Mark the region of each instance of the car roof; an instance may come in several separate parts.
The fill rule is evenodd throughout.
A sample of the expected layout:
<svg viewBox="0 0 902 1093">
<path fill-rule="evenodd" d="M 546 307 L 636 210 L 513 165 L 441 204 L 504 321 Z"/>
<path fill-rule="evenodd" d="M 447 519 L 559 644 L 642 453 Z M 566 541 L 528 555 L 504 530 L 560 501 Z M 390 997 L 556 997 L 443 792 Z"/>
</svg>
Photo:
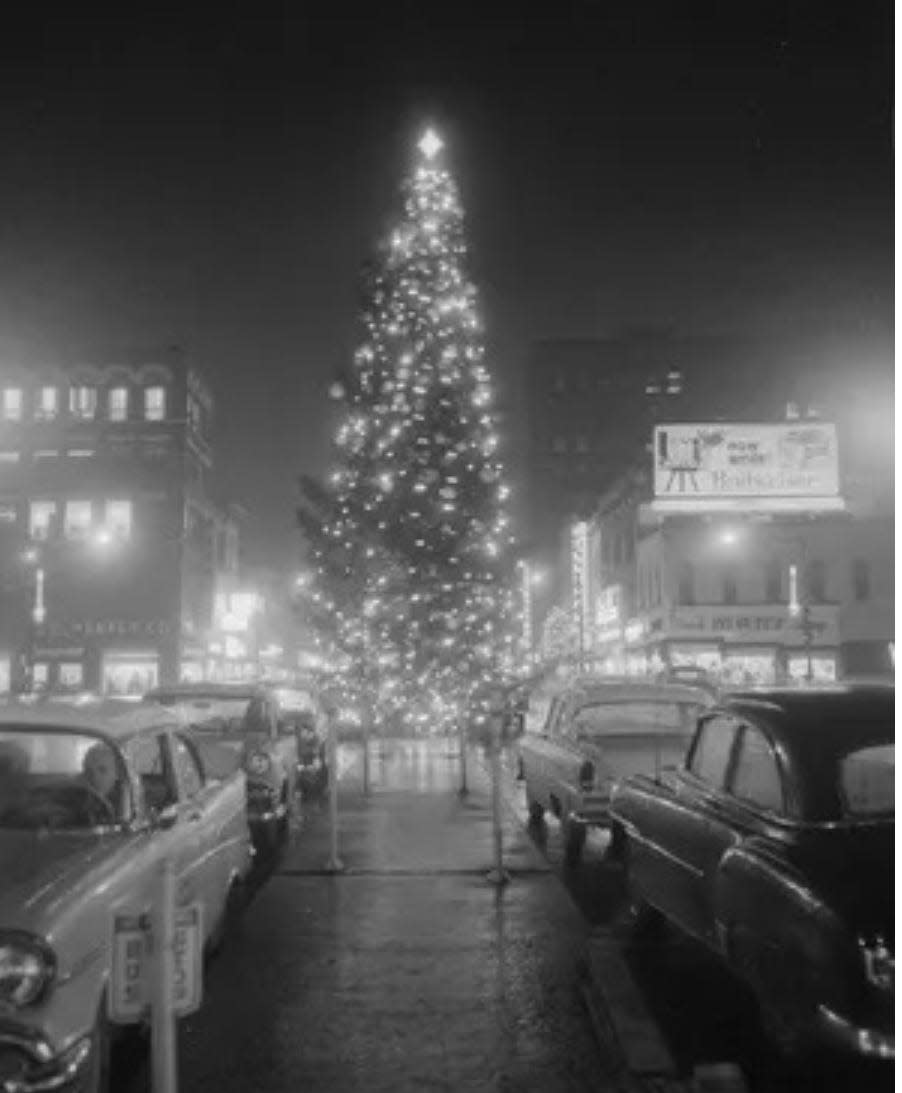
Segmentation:
<svg viewBox="0 0 902 1093">
<path fill-rule="evenodd" d="M 146 701 L 155 701 L 159 696 L 227 698 L 251 698 L 264 694 L 271 694 L 273 689 L 269 685 L 258 683 L 238 683 L 206 682 L 179 683 L 175 685 L 154 687 L 143 696 Z"/>
<path fill-rule="evenodd" d="M 617 701 L 625 699 L 648 700 L 666 700 L 690 702 L 699 702 L 706 705 L 711 703 L 711 695 L 705 688 L 686 683 L 656 682 L 616 678 L 608 679 L 601 677 L 584 677 L 562 686 L 557 692 L 557 696 L 570 696 L 577 701 L 594 700 Z"/>
<path fill-rule="evenodd" d="M 838 813 L 837 768 L 843 757 L 854 751 L 893 742 L 895 722 L 894 686 L 885 684 L 842 684 L 788 688 L 762 688 L 731 692 L 720 699 L 719 708 L 764 724 L 771 734 L 775 745 L 789 761 L 805 815 L 816 819 L 835 818 Z"/>
<path fill-rule="evenodd" d="M 100 698 L 88 700 L 75 705 L 69 702 L 57 702 L 50 699 L 37 704 L 25 704 L 13 701 L 0 705 L 0 730 L 20 727 L 37 729 L 44 728 L 101 734 L 119 742 L 145 731 L 165 726 L 180 727 L 179 720 L 159 706 L 151 707 L 121 700 Z"/>
</svg>

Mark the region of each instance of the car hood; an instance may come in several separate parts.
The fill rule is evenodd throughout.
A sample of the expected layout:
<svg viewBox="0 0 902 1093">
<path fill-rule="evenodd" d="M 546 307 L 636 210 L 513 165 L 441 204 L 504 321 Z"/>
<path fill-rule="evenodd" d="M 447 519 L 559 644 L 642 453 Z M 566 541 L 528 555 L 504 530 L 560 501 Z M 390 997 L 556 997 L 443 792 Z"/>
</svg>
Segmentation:
<svg viewBox="0 0 902 1093">
<path fill-rule="evenodd" d="M 810 880 L 812 886 L 830 906 L 834 908 L 855 932 L 862 935 L 879 934 L 894 944 L 894 822 L 886 821 L 827 828 L 810 833 L 799 843 L 793 856 L 796 864 Z"/>
<path fill-rule="evenodd" d="M 0 839 L 0 926 L 44 930 L 58 908 L 70 901 L 79 887 L 87 882 L 91 873 L 114 854 L 119 841 L 114 834 L 67 834 L 1 830 Z"/>
</svg>

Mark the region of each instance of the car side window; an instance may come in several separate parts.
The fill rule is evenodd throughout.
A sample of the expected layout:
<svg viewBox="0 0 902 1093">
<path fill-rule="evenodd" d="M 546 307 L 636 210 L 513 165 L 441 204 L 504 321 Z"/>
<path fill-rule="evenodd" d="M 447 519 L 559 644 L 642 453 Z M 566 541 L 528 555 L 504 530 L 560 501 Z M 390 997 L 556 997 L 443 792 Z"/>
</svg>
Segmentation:
<svg viewBox="0 0 902 1093">
<path fill-rule="evenodd" d="M 736 764 L 732 778 L 731 793 L 737 798 L 762 810 L 780 813 L 784 811 L 784 795 L 781 775 L 775 754 L 764 734 L 755 727 L 747 724 L 742 726 Z"/>
<path fill-rule="evenodd" d="M 178 802 L 178 791 L 174 771 L 170 761 L 166 733 L 151 735 L 143 735 L 132 738 L 124 749 L 131 765 L 140 782 L 145 804 L 149 810 L 158 812 Z"/>
<path fill-rule="evenodd" d="M 553 735 L 557 730 L 561 705 L 561 701 L 558 697 L 552 701 L 544 728 L 544 732 L 549 735 Z"/>
<path fill-rule="evenodd" d="M 245 727 L 249 733 L 270 735 L 270 727 L 269 712 L 265 700 L 260 697 L 254 697 L 250 701 L 245 714 Z"/>
<path fill-rule="evenodd" d="M 193 746 L 180 734 L 173 736 L 173 745 L 174 763 L 177 773 L 179 782 L 186 797 L 190 799 L 198 795 L 201 791 L 205 781 L 201 764 Z"/>
<path fill-rule="evenodd" d="M 703 781 L 718 789 L 725 788 L 737 726 L 733 719 L 725 716 L 716 716 L 702 720 L 699 726 L 688 763 L 689 771 Z"/>
</svg>

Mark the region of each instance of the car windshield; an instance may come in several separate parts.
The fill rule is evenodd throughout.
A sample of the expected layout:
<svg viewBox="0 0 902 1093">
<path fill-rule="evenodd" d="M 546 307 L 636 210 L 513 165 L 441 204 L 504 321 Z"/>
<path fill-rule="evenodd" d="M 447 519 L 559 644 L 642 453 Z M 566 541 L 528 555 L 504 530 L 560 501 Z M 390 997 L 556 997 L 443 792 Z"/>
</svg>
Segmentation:
<svg viewBox="0 0 902 1093">
<path fill-rule="evenodd" d="M 858 749 L 845 755 L 839 762 L 839 788 L 845 814 L 851 818 L 862 818 L 894 815 L 894 744 L 882 744 Z"/>
<path fill-rule="evenodd" d="M 0 731 L 0 829 L 88 829 L 121 822 L 128 817 L 130 792 L 123 762 L 115 748 L 99 737 L 73 732 L 46 730 L 29 726 L 3 727 Z"/>
<path fill-rule="evenodd" d="M 266 728 L 261 701 L 253 696 L 177 695 L 155 695 L 154 700 L 173 712 L 188 726 L 202 732 L 226 736 L 265 732 Z"/>
<path fill-rule="evenodd" d="M 573 717 L 578 737 L 590 739 L 650 733 L 683 735 L 691 733 L 702 706 L 692 703 L 668 701 L 632 701 L 628 700 L 592 703 L 581 707 Z"/>
</svg>

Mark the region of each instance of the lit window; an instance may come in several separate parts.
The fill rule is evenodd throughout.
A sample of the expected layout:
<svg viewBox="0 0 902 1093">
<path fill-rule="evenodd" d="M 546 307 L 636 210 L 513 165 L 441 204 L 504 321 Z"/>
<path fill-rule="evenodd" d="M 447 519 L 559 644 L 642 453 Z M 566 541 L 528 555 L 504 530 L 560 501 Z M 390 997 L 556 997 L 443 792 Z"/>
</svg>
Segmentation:
<svg viewBox="0 0 902 1093">
<path fill-rule="evenodd" d="M 86 458 L 93 457 L 95 453 L 94 449 L 86 448 L 73 448 L 68 451 L 69 458 Z"/>
<path fill-rule="evenodd" d="M 131 537 L 132 519 L 132 502 L 127 500 L 111 500 L 106 502 L 105 527 L 115 538 L 126 539 Z"/>
<path fill-rule="evenodd" d="M 9 464 L 18 463 L 20 458 L 20 453 L 15 450 L 0 450 L 0 464 Z"/>
<path fill-rule="evenodd" d="M 16 522 L 17 515 L 15 505 L 11 504 L 0 504 L 0 524 L 12 524 Z"/>
<path fill-rule="evenodd" d="M 49 664 L 46 662 L 35 662 L 33 666 L 32 675 L 32 682 L 35 688 L 46 688 L 49 680 Z"/>
<path fill-rule="evenodd" d="M 70 388 L 69 399 L 70 414 L 74 417 L 84 420 L 90 420 L 95 417 L 97 405 L 97 390 L 91 386 L 81 385 Z"/>
<path fill-rule="evenodd" d="M 44 421 L 54 420 L 57 416 L 59 407 L 58 398 L 58 389 L 53 386 L 39 387 L 35 394 L 35 420 Z"/>
<path fill-rule="evenodd" d="M 110 389 L 109 394 L 108 404 L 109 418 L 112 421 L 123 421 L 127 420 L 128 414 L 128 389 L 124 387 L 118 387 Z"/>
<path fill-rule="evenodd" d="M 59 453 L 58 449 L 38 449 L 34 451 L 33 456 L 35 461 L 52 459 L 58 457 Z"/>
<path fill-rule="evenodd" d="M 71 500 L 66 502 L 64 522 L 64 534 L 67 539 L 84 539 L 89 535 L 92 524 L 92 505 L 90 501 L 82 500 Z"/>
<path fill-rule="evenodd" d="M 79 662 L 60 662 L 58 670 L 58 678 L 60 686 L 76 688 L 83 686 L 83 665 Z"/>
<path fill-rule="evenodd" d="M 2 392 L 2 398 L 0 398 L 0 417 L 6 421 L 20 421 L 22 416 L 22 390 L 19 388 L 5 388 Z"/>
<path fill-rule="evenodd" d="M 57 511 L 56 501 L 34 501 L 30 503 L 29 518 L 29 536 L 35 540 L 43 540 L 49 538 Z"/>
<path fill-rule="evenodd" d="M 162 386 L 153 386 L 145 389 L 144 396 L 144 401 L 145 419 L 149 421 L 163 421 L 166 415 L 166 389 Z"/>
</svg>

